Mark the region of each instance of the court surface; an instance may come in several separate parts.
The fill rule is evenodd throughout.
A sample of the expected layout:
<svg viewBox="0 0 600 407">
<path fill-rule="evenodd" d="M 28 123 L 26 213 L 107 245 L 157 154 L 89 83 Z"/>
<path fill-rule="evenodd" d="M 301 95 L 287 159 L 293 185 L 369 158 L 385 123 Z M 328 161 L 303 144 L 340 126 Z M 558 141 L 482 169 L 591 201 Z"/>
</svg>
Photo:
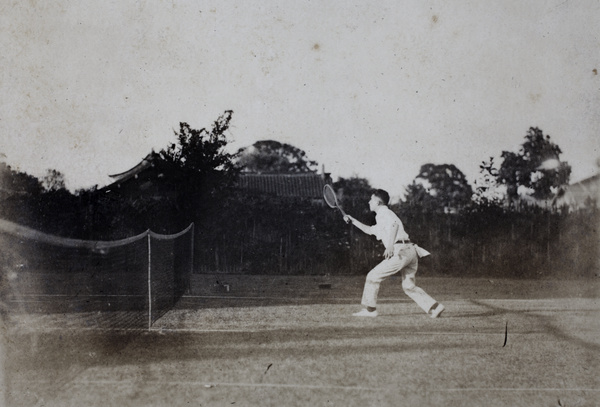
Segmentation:
<svg viewBox="0 0 600 407">
<path fill-rule="evenodd" d="M 421 278 L 416 282 L 448 308 L 440 319 L 430 319 L 401 292 L 399 281 L 387 281 L 381 292 L 380 318 L 359 318 L 350 315 L 358 309 L 363 277 L 331 278 L 293 277 L 196 276 L 193 293 L 183 298 L 178 307 L 161 318 L 150 331 L 122 331 L 101 329 L 81 322 L 91 319 L 92 315 L 36 312 L 11 316 L 7 347 L 8 403 L 17 406 L 419 406 L 600 406 L 599 364 L 600 338 L 598 282 L 582 281 L 568 282 Z"/>
</svg>

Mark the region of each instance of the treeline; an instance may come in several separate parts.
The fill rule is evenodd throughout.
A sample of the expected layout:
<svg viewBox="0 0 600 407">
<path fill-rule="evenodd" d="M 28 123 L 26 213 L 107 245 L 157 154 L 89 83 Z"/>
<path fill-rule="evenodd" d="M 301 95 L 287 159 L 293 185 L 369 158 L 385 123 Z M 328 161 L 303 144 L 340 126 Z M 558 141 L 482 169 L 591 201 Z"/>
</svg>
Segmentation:
<svg viewBox="0 0 600 407">
<path fill-rule="evenodd" d="M 134 200 L 104 194 L 94 188 L 73 193 L 65 189 L 46 190 L 32 182 L 26 188 L 20 187 L 8 193 L 4 190 L 0 190 L 0 218 L 47 233 L 63 237 L 88 240 L 115 240 L 138 234 L 150 228 L 159 232 L 176 232 L 189 224 L 189 217 L 178 220 L 175 206 L 165 201 L 156 202 L 149 197 L 139 197 Z M 4 173 L 6 178 L 7 170 L 5 166 Z"/>
<path fill-rule="evenodd" d="M 475 207 L 459 214 L 429 212 L 399 204 L 392 208 L 400 215 L 412 240 L 433 254 L 421 260 L 420 271 L 422 275 L 440 276 L 506 278 L 585 278 L 598 276 L 600 212 L 594 207 L 571 213 L 567 211 L 552 211 L 531 207 L 520 212 L 508 211 L 495 207 Z M 232 196 L 220 209 L 220 215 L 200 228 L 196 250 L 197 272 L 208 272 L 267 274 L 364 274 L 382 259 L 383 246 L 373 238 L 345 224 L 337 211 L 310 201 L 294 202 L 257 196 L 237 202 Z M 366 223 L 373 223 L 373 217 L 358 206 L 345 208 Z"/>
<path fill-rule="evenodd" d="M 374 239 L 344 223 L 338 212 L 327 207 L 321 199 L 288 199 L 236 189 L 235 178 L 244 167 L 253 171 L 314 172 L 317 163 L 307 159 L 303 150 L 271 140 L 259 142 L 234 154 L 225 153 L 225 134 L 233 113 L 229 110 L 215 121 L 211 129 L 196 130 L 183 122 L 175 133 L 176 141 L 154 155 L 152 189 L 145 193 L 125 188 L 105 190 L 94 187 L 72 193 L 65 188 L 63 175 L 51 169 L 42 181 L 0 163 L 0 217 L 51 234 L 87 240 L 114 240 L 136 235 L 148 229 L 161 233 L 174 233 L 195 222 L 195 271 L 201 273 L 213 272 L 267 274 L 363 274 L 382 259 L 383 247 Z M 598 276 L 599 242 L 599 211 L 595 202 L 573 213 L 566 209 L 516 205 L 519 197 L 513 194 L 519 188 L 529 188 L 535 198 L 546 199 L 567 182 L 571 166 L 558 160 L 560 149 L 537 128 L 531 128 L 519 153 L 502 152 L 504 160 L 499 167 L 492 160 L 481 163 L 482 177 L 473 190 L 460 170 L 451 164 L 425 164 L 407 191 L 406 197 L 392 208 L 401 217 L 412 240 L 433 254 L 421 261 L 421 273 L 426 275 L 528 278 L 549 277 L 577 278 Z M 333 185 L 347 212 L 369 225 L 375 221 L 367 205 L 373 188 L 365 178 L 338 179 Z M 508 200 L 497 194 L 505 188 Z"/>
<path fill-rule="evenodd" d="M 556 211 L 534 207 L 527 207 L 518 212 L 505 210 L 495 207 L 476 207 L 459 214 L 428 214 L 415 211 L 404 211 L 405 218 L 415 240 L 431 249 L 432 255 L 425 268 L 429 273 L 467 276 L 525 278 L 551 277 L 574 278 L 598 276 L 600 211 L 594 206 L 576 212 Z"/>
<path fill-rule="evenodd" d="M 383 247 L 375 239 L 344 223 L 339 213 L 317 200 L 303 199 L 292 200 L 250 193 L 232 187 L 222 191 L 218 200 L 204 206 L 195 220 L 171 207 L 167 208 L 159 206 L 140 211 L 130 201 L 104 200 L 96 195 L 40 194 L 37 200 L 23 196 L 12 197 L 12 205 L 3 205 L 1 217 L 45 232 L 70 237 L 97 240 L 117 239 L 136 234 L 148 228 L 170 232 L 181 229 L 190 221 L 196 221 L 195 270 L 200 273 L 282 274 L 307 275 L 364 274 L 382 259 Z M 502 278 L 543 278 L 550 277 L 571 278 L 594 277 L 598 275 L 600 214 L 595 205 L 575 212 L 550 210 L 534 207 L 514 211 L 492 206 L 475 206 L 459 213 L 434 212 L 402 202 L 391 207 L 401 217 L 412 240 L 432 253 L 429 257 L 421 259 L 420 275 Z M 356 195 L 345 197 L 345 210 L 366 223 L 372 224 L 375 216 L 367 211 L 368 188 Z"/>
<path fill-rule="evenodd" d="M 84 226 L 81 221 L 85 218 L 86 205 L 84 201 L 85 192 L 79 195 L 67 190 L 62 183 L 48 185 L 42 180 L 14 169 L 5 163 L 0 162 L 0 218 L 7 220 L 42 231 L 67 237 L 81 237 Z M 60 174 L 55 173 L 59 179 Z"/>
</svg>

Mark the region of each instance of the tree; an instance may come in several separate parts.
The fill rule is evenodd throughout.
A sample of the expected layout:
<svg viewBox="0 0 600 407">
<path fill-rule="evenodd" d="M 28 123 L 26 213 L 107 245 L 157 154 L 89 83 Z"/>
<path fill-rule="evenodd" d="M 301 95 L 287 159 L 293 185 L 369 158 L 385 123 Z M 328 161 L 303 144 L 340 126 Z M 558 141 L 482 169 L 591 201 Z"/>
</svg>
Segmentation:
<svg viewBox="0 0 600 407">
<path fill-rule="evenodd" d="M 373 191 L 373 188 L 367 179 L 354 176 L 346 179 L 341 177 L 332 185 L 336 191 L 344 209 L 350 213 L 356 214 L 361 213 L 368 216 L 369 212 L 368 202 Z"/>
<path fill-rule="evenodd" d="M 46 174 L 42 180 L 42 186 L 46 192 L 55 191 L 66 189 L 65 184 L 65 177 L 61 172 L 54 169 L 48 169 Z"/>
<path fill-rule="evenodd" d="M 174 132 L 178 142 L 172 144 L 166 149 L 161 150 L 159 154 L 164 161 L 183 171 L 188 175 L 200 176 L 204 178 L 217 176 L 220 182 L 223 177 L 228 178 L 235 173 L 235 166 L 233 162 L 234 155 L 227 153 L 224 149 L 228 142 L 225 133 L 229 127 L 233 112 L 229 109 L 215 121 L 210 131 L 204 128 L 198 130 L 193 128 L 187 123 L 181 121 L 179 132 Z M 214 185 L 222 185 L 219 181 Z"/>
<path fill-rule="evenodd" d="M 571 171 L 570 165 L 566 162 L 560 162 L 559 159 L 562 152 L 558 145 L 552 142 L 549 135 L 544 136 L 542 130 L 536 127 L 530 127 L 526 135 L 525 140 L 518 153 L 503 151 L 502 155 L 503 161 L 498 171 L 496 178 L 499 183 L 506 185 L 508 198 L 512 203 L 519 197 L 519 187 L 524 187 L 532 190 L 531 195 L 538 199 L 546 199 L 552 196 L 556 189 L 568 183 Z M 543 164 L 551 160 L 556 161 L 559 165 L 547 167 Z"/>
<path fill-rule="evenodd" d="M 4 162 L 0 162 L 0 199 L 2 199 L 0 206 L 0 217 L 15 222 L 36 228 L 39 204 L 43 190 L 40 181 L 36 178 L 30 175 L 14 170 Z"/>
<path fill-rule="evenodd" d="M 12 193 L 21 194 L 29 196 L 37 196 L 42 193 L 42 186 L 39 180 L 35 177 L 19 171 L 13 170 L 10 166 L 3 162 L 0 162 L 0 189 Z"/>
<path fill-rule="evenodd" d="M 258 141 L 249 147 L 241 148 L 238 152 L 237 164 L 243 167 L 243 171 L 252 172 L 299 173 L 316 171 L 317 162 L 309 160 L 304 151 L 291 145 L 271 140 Z"/>
<path fill-rule="evenodd" d="M 473 190 L 466 179 L 465 175 L 455 166 L 451 164 L 443 164 L 439 165 L 431 164 L 426 164 L 421 167 L 419 174 L 407 188 L 407 194 L 405 200 L 406 205 L 411 206 L 419 206 L 428 211 L 457 211 L 469 205 L 473 194 Z"/>
<path fill-rule="evenodd" d="M 233 111 L 227 110 L 213 124 L 212 129 L 193 129 L 188 123 L 182 122 L 178 132 L 174 132 L 178 143 L 173 143 L 158 153 L 162 163 L 169 171 L 173 179 L 169 182 L 173 182 L 178 185 L 179 195 L 179 207 L 187 217 L 191 215 L 195 220 L 200 213 L 208 216 L 206 211 L 218 200 L 219 194 L 234 182 L 239 171 L 234 162 L 235 154 L 226 153 L 225 148 L 228 142 L 225 132 L 229 129 Z"/>
<path fill-rule="evenodd" d="M 178 142 L 172 144 L 166 149 L 160 150 L 159 155 L 162 161 L 173 169 L 178 170 L 180 180 L 185 182 L 188 186 L 201 189 L 208 192 L 228 186 L 235 178 L 238 171 L 233 161 L 235 155 L 228 153 L 224 149 L 228 142 L 225 133 L 229 127 L 233 111 L 227 111 L 215 121 L 210 131 L 204 128 L 198 130 L 193 128 L 187 123 L 181 121 L 179 132 L 174 132 Z"/>
<path fill-rule="evenodd" d="M 498 171 L 494 162 L 494 158 L 491 156 L 489 162 L 483 161 L 480 165 L 480 173 L 481 175 L 479 179 L 475 181 L 475 193 L 473 196 L 473 201 L 480 207 L 500 207 L 504 199 L 504 193 L 501 189 L 497 181 Z"/>
<path fill-rule="evenodd" d="M 65 187 L 64 175 L 56 170 L 48 169 L 45 178 L 39 179 L 27 174 L 14 170 L 3 162 L 0 162 L 0 198 L 2 198 L 2 205 L 0 205 L 0 217 L 49 233 L 65 236 L 72 236 L 77 233 L 77 227 L 80 222 L 78 215 L 79 207 L 77 198 L 69 191 Z"/>
</svg>

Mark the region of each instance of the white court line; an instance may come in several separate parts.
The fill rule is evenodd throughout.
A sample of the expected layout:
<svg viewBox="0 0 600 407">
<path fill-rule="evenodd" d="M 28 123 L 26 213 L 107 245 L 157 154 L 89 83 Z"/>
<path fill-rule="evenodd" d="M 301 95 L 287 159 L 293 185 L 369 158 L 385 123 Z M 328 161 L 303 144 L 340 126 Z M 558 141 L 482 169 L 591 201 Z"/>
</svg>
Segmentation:
<svg viewBox="0 0 600 407">
<path fill-rule="evenodd" d="M 146 297 L 146 295 L 140 294 L 141 295 L 118 294 L 60 294 L 20 294 L 20 297 L 37 297 L 41 298 L 48 297 L 52 298 L 55 297 L 77 298 L 100 297 Z M 15 300 L 16 302 L 16 297 Z"/>
<path fill-rule="evenodd" d="M 251 333 L 272 332 L 284 330 L 290 328 L 285 326 L 267 327 L 260 329 L 212 329 L 190 328 L 163 328 L 154 326 L 149 329 L 145 328 L 128 328 L 77 327 L 79 326 L 65 327 L 59 327 L 33 328 L 29 330 L 22 329 L 23 332 L 54 332 L 56 331 L 63 332 L 71 330 L 76 331 L 92 332 L 96 331 L 103 332 L 109 331 L 124 332 L 139 332 L 142 334 L 151 332 L 156 334 L 173 333 Z M 452 332 L 434 331 L 430 332 L 424 331 L 405 331 L 397 333 L 398 335 L 411 336 L 485 336 L 500 336 L 504 337 L 504 332 Z M 540 331 L 523 333 L 517 332 L 511 332 L 511 335 L 519 335 L 546 334 L 546 332 Z M 348 326 L 345 328 L 352 328 L 356 326 Z M 323 326 L 324 329 L 329 326 Z"/>
<path fill-rule="evenodd" d="M 112 332 L 138 332 L 142 334 L 151 332 L 160 334 L 164 332 L 175 333 L 183 332 L 198 333 L 254 333 L 274 331 L 279 330 L 279 328 L 251 329 L 207 329 L 181 328 L 163 328 L 157 327 L 145 328 L 128 328 L 94 327 L 64 326 L 62 327 L 52 327 L 24 329 L 19 330 L 25 332 L 65 332 L 71 330 L 71 331 L 96 332 L 94 331 L 103 332 L 109 331 Z"/>
<path fill-rule="evenodd" d="M 275 388 L 294 388 L 301 389 L 334 390 L 365 391 L 383 391 L 387 389 L 383 388 L 356 386 L 346 386 L 324 385 L 315 385 L 267 383 L 260 383 L 210 382 L 178 381 L 162 381 L 161 379 L 160 384 L 175 385 L 201 386 L 206 388 L 227 387 L 252 387 Z M 122 384 L 126 381 L 120 380 L 73 380 L 68 384 L 81 385 L 109 385 Z M 28 380 L 27 383 L 53 383 L 50 381 L 38 381 Z M 129 383 L 136 383 L 135 379 Z"/>
<path fill-rule="evenodd" d="M 158 332 L 156 333 L 164 332 L 175 333 L 179 332 L 202 333 L 217 333 L 221 332 L 242 333 L 255 333 L 285 330 L 289 328 L 285 326 L 271 327 L 266 327 L 262 329 L 213 329 L 191 328 L 164 328 L 153 326 L 149 331 Z M 465 332 L 425 331 L 407 331 L 399 332 L 398 335 L 420 335 L 425 336 L 429 335 L 434 336 L 478 336 L 500 336 L 504 337 L 505 333 L 499 330 L 498 332 Z M 547 333 L 543 331 L 539 331 L 535 332 L 526 332 L 522 333 L 518 332 L 511 332 L 511 335 L 520 335 L 543 334 Z M 352 328 L 360 326 L 347 326 L 344 328 Z M 322 328 L 327 328 L 330 326 L 322 326 Z M 53 328 L 59 330 L 62 328 Z"/>
<path fill-rule="evenodd" d="M 265 383 L 225 382 L 207 382 L 185 381 L 160 381 L 161 384 L 174 385 L 202 386 L 208 389 L 219 387 L 251 387 L 274 388 L 310 389 L 321 390 L 336 390 L 359 391 L 386 391 L 393 390 L 393 388 L 377 387 L 351 386 L 321 385 L 299 384 Z M 486 392 L 490 391 L 507 392 L 600 392 L 600 389 L 584 388 L 504 388 L 483 387 L 479 388 L 458 388 L 436 389 L 427 389 L 431 392 Z M 74 380 L 69 383 L 73 385 L 108 385 L 123 384 L 124 380 Z M 53 383 L 50 381 L 28 380 L 27 383 Z M 132 384 L 137 381 L 131 381 Z"/>
<path fill-rule="evenodd" d="M 518 298 L 512 299 L 508 298 L 504 298 L 476 299 L 473 300 L 477 301 L 481 301 L 504 302 L 526 302 L 549 301 L 554 301 L 552 302 L 560 301 L 564 302 L 565 301 L 592 301 L 596 302 L 600 300 L 596 297 L 561 297 L 557 298 L 547 297 L 542 298 L 533 298 L 529 299 L 525 298 Z M 472 299 L 464 298 L 467 300 L 471 300 Z"/>
<path fill-rule="evenodd" d="M 182 298 L 193 299 L 237 300 L 249 300 L 254 301 L 267 300 L 291 302 L 310 302 L 322 299 L 323 295 L 315 294 L 314 296 L 300 297 L 249 296 L 217 295 L 183 295 Z M 49 298 L 67 298 L 74 299 L 97 298 L 125 298 L 146 297 L 144 295 L 110 294 L 112 295 L 95 294 L 86 294 L 82 295 L 76 294 L 21 294 L 20 297 Z M 476 299 L 477 302 L 482 302 L 482 304 L 476 304 L 473 305 L 484 306 L 488 303 L 532 303 L 544 301 L 569 300 L 573 300 L 581 302 L 592 302 L 595 304 L 598 299 L 594 298 L 542 298 L 538 299 Z M 391 304 L 398 303 L 409 303 L 413 301 L 408 298 L 380 298 L 378 302 Z M 345 297 L 327 296 L 326 300 L 333 301 L 339 301 L 356 302 L 358 297 Z M 466 298 L 451 299 L 447 302 L 470 302 L 474 299 Z M 35 301 L 20 300 L 12 296 L 8 301 L 18 303 L 31 302 Z M 585 310 L 583 311 L 597 311 L 597 309 Z M 548 310 L 555 310 L 555 308 L 548 308 Z"/>
<path fill-rule="evenodd" d="M 286 301 L 290 302 L 295 301 L 313 301 L 318 300 L 323 298 L 318 295 L 311 297 L 286 297 L 252 296 L 233 296 L 227 295 L 223 296 L 207 295 L 204 296 L 200 295 L 185 295 L 181 298 L 204 299 L 229 299 L 252 300 L 269 300 Z M 359 302 L 360 298 L 356 297 L 349 298 L 343 297 L 328 297 L 327 300 L 335 300 L 350 301 Z M 408 302 L 410 299 L 382 299 L 381 301 L 389 301 Z"/>
<path fill-rule="evenodd" d="M 89 327 L 49 327 L 47 328 L 32 330 L 32 332 L 47 332 L 72 330 L 81 331 L 135 331 L 159 333 L 178 333 L 182 332 L 197 333 L 251 333 L 272 332 L 285 330 L 285 327 L 273 327 L 261 329 L 205 329 L 183 328 L 167 328 L 153 327 L 149 329 L 143 328 L 111 328 Z M 397 335 L 436 336 L 491 336 L 504 336 L 504 332 L 481 332 L 477 333 L 467 332 L 463 333 L 437 332 L 402 332 Z M 539 331 L 540 332 L 517 333 L 511 333 L 511 335 L 545 334 L 545 332 Z"/>
<path fill-rule="evenodd" d="M 600 389 L 584 388 L 450 388 L 448 389 L 432 389 L 429 391 L 436 392 L 461 392 L 463 391 L 468 392 L 497 391 L 504 392 L 502 391 L 519 392 L 553 392 L 557 391 L 572 392 L 600 392 Z"/>
<path fill-rule="evenodd" d="M 67 299 L 77 299 L 84 300 L 88 298 L 131 298 L 146 297 L 142 295 L 68 295 L 58 294 L 50 295 L 24 294 L 20 296 L 24 299 L 10 298 L 8 302 L 17 303 L 42 302 L 46 299 L 56 298 Z M 312 297 L 268 297 L 246 296 L 191 296 L 187 295 L 181 297 L 188 299 L 240 300 L 261 301 L 269 300 L 271 301 L 294 302 L 313 302 L 320 299 L 318 296 Z M 356 298 L 348 298 L 335 297 L 327 299 L 330 301 L 341 301 L 358 303 Z M 409 302 L 409 300 L 401 299 L 381 299 L 380 303 L 403 302 Z"/>
</svg>

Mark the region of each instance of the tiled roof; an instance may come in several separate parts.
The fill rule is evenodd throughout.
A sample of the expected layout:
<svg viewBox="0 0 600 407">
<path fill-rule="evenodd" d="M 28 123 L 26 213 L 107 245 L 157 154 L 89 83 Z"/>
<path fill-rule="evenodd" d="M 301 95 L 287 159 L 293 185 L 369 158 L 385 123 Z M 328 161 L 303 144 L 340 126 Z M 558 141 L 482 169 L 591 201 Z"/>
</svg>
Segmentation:
<svg viewBox="0 0 600 407">
<path fill-rule="evenodd" d="M 238 187 L 244 189 L 263 193 L 272 194 L 281 197 L 294 197 L 317 198 L 322 198 L 323 188 L 326 182 L 330 182 L 328 175 L 313 173 L 266 174 L 243 173 L 239 175 L 238 183 Z"/>
<path fill-rule="evenodd" d="M 108 176 L 116 180 L 113 182 L 122 182 L 126 180 L 136 176 L 147 168 L 151 167 L 157 156 L 157 153 L 152 152 L 146 156 L 143 160 L 134 167 L 122 173 L 110 175 Z"/>
<path fill-rule="evenodd" d="M 323 174 L 315 173 L 241 173 L 238 179 L 237 186 L 241 189 L 283 197 L 322 198 L 323 187 L 327 183 L 331 183 L 331 178 L 328 173 Z M 127 171 L 109 176 L 115 181 L 111 184 L 102 189 L 109 190 L 133 178 L 137 178 L 141 173 L 155 165 L 157 154 L 153 152 L 145 157 L 139 164 Z"/>
</svg>

